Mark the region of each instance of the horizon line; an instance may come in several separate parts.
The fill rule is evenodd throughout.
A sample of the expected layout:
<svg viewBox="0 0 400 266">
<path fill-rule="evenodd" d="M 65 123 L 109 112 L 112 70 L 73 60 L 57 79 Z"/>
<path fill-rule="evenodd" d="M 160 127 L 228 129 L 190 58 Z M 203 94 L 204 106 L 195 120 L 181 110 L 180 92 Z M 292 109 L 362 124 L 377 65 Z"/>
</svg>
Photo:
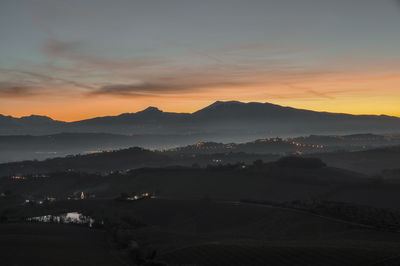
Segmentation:
<svg viewBox="0 0 400 266">
<path fill-rule="evenodd" d="M 164 111 L 159 108 L 155 106 L 150 105 L 143 109 L 139 110 L 135 112 L 126 112 L 114 114 L 106 115 L 101 115 L 82 119 L 74 120 L 59 120 L 50 116 L 52 115 L 34 114 L 17 116 L 2 114 L 0 112 L 0 116 L 17 119 L 20 119 L 32 117 L 45 117 L 50 119 L 54 121 L 61 122 L 70 123 L 106 117 L 117 117 L 126 114 L 136 114 L 152 108 L 156 109 L 163 113 L 182 114 L 186 114 L 191 115 L 197 112 L 207 108 L 217 103 L 228 103 L 233 102 L 231 103 L 246 104 L 268 104 L 277 106 L 285 108 L 291 108 L 299 110 L 303 110 L 321 113 L 339 114 L 359 116 L 382 116 L 396 118 L 400 118 L 400 116 L 385 114 L 379 114 L 373 113 L 369 114 L 365 113 L 356 113 L 336 112 L 332 112 L 328 111 L 302 108 L 298 108 L 296 107 L 277 104 L 270 102 L 245 101 L 229 100 L 217 100 L 212 103 L 205 106 L 195 111 L 191 112 Z"/>
</svg>

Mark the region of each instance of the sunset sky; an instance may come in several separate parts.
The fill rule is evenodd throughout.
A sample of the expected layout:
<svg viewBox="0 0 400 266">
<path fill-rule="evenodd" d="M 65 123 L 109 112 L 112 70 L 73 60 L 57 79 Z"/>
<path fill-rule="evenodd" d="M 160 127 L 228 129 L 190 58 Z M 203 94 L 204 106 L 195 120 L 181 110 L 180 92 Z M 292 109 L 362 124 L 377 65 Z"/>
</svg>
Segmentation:
<svg viewBox="0 0 400 266">
<path fill-rule="evenodd" d="M 165 111 L 180 112 L 193 112 L 218 100 L 232 100 L 266 102 L 314 110 L 360 114 L 383 114 L 400 116 L 400 1 L 390 0 L 180 0 L 75 0 L 0 0 L 0 114 L 18 117 L 31 114 L 46 115 L 59 120 L 70 121 L 93 117 L 139 111 L 149 106 L 156 106 Z"/>
</svg>

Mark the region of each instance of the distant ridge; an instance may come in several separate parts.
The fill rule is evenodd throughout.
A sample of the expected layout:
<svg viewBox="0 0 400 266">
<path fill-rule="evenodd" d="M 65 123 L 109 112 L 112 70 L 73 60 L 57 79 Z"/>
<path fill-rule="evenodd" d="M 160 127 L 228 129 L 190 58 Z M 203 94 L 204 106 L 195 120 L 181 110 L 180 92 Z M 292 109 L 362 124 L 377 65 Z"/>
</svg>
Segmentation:
<svg viewBox="0 0 400 266">
<path fill-rule="evenodd" d="M 167 135 L 199 135 L 201 140 L 216 141 L 244 141 L 266 136 L 291 136 L 311 134 L 346 134 L 369 133 L 400 133 L 400 118 L 382 115 L 355 115 L 338 113 L 320 112 L 281 106 L 269 103 L 262 103 L 254 102 L 246 103 L 235 101 L 217 101 L 214 103 L 193 113 L 181 113 L 165 112 L 155 107 L 149 107 L 144 110 L 134 113 L 126 113 L 115 116 L 98 117 L 74 122 L 67 122 L 57 121 L 45 116 L 31 116 L 19 118 L 0 115 L 0 135 L 19 135 L 17 134 L 43 135 L 67 132 L 94 133 L 106 133 L 132 135 L 160 134 Z"/>
<path fill-rule="evenodd" d="M 257 106 L 259 107 L 263 106 L 264 107 L 268 106 L 271 108 L 277 108 L 290 110 L 303 111 L 315 113 L 325 114 L 340 115 L 345 115 L 361 117 L 365 116 L 370 117 L 383 117 L 396 118 L 400 119 L 400 117 L 393 116 L 382 114 L 378 115 L 364 114 L 354 115 L 356 114 L 341 113 L 322 111 L 316 111 L 305 109 L 294 108 L 289 106 L 283 106 L 266 102 L 265 103 L 257 102 L 248 102 L 248 103 L 237 101 L 215 101 L 215 102 L 199 110 L 192 113 L 165 112 L 158 108 L 154 106 L 150 106 L 140 111 L 135 112 L 131 113 L 122 113 L 118 115 L 97 117 L 80 120 L 69 122 L 59 120 L 55 120 L 48 116 L 38 115 L 32 114 L 28 116 L 23 116 L 19 118 L 10 115 L 6 115 L 0 114 L 0 120 L 4 119 L 17 120 L 43 120 L 51 121 L 67 123 L 77 123 L 94 119 L 109 118 L 137 115 L 152 113 L 177 114 L 193 115 L 204 112 L 208 111 L 212 111 L 224 108 L 241 107 Z"/>
</svg>

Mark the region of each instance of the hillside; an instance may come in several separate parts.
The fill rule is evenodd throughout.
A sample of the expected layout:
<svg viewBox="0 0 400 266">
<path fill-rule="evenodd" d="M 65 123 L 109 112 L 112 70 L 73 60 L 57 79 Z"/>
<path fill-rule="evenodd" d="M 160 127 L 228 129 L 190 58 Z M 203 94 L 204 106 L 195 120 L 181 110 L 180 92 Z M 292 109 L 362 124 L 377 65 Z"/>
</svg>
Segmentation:
<svg viewBox="0 0 400 266">
<path fill-rule="evenodd" d="M 320 158 L 325 162 L 331 166 L 347 169 L 367 174 L 374 175 L 381 174 L 382 171 L 387 170 L 394 169 L 398 168 L 400 160 L 400 146 L 396 146 L 392 147 L 387 147 L 368 150 L 363 151 L 349 152 L 341 151 L 329 153 L 323 153 L 316 155 Z M 314 155 L 306 155 L 309 156 L 316 156 Z"/>
<path fill-rule="evenodd" d="M 43 160 L 48 158 L 61 157 L 76 154 L 84 154 L 122 149 L 138 146 L 145 148 L 158 149 L 162 149 L 175 146 L 179 143 L 187 144 L 192 143 L 196 140 L 196 136 L 188 136 L 184 137 L 179 135 L 136 135 L 132 136 L 103 133 L 61 133 L 57 134 L 36 136 L 32 135 L 14 135 L 0 136 L 0 163 L 27 160 Z"/>
<path fill-rule="evenodd" d="M 319 153 L 335 151 L 357 151 L 389 146 L 400 145 L 400 137 L 396 135 L 359 134 L 353 135 L 314 135 L 291 138 L 281 138 L 277 137 L 257 139 L 253 141 L 240 143 L 227 143 L 203 141 L 192 144 L 201 137 L 197 135 L 132 135 L 133 136 L 102 133 L 62 133 L 50 135 L 36 136 L 30 135 L 0 136 L 0 163 L 30 160 L 40 160 L 76 154 L 86 154 L 137 147 L 160 150 L 170 155 L 182 154 L 188 156 L 209 155 L 223 153 L 273 154 L 285 155 L 290 154 L 298 154 Z M 178 142 L 183 145 L 190 144 L 186 146 L 179 146 Z"/>
<path fill-rule="evenodd" d="M 152 151 L 140 148 L 132 148 L 105 152 L 59 157 L 42 161 L 30 160 L 0 164 L 0 176 L 20 174 L 36 174 L 70 170 L 82 172 L 97 173 L 102 173 L 106 174 L 112 171 L 123 171 L 145 167 L 188 166 L 206 167 L 207 165 L 234 164 L 238 163 L 251 164 L 258 159 L 268 163 L 286 154 L 305 153 L 301 156 L 321 158 L 328 166 L 341 168 L 370 175 L 380 175 L 384 171 L 398 168 L 398 163 L 400 159 L 400 146 L 393 146 L 357 151 L 345 151 L 340 147 L 333 146 L 333 152 L 323 152 L 331 147 L 325 145 L 324 148 L 312 147 L 321 144 L 303 144 L 299 146 L 289 141 L 270 139 L 241 144 L 203 143 L 165 151 Z M 352 149 L 364 149 L 353 145 Z"/>
<path fill-rule="evenodd" d="M 263 154 L 291 154 L 296 153 L 300 154 L 329 152 L 334 151 L 355 151 L 366 150 L 379 147 L 395 146 L 400 144 L 400 137 L 396 135 L 390 135 L 360 134 L 354 135 L 312 135 L 304 137 L 286 138 L 265 138 L 243 143 L 227 143 L 205 142 L 200 142 L 191 145 L 174 148 L 167 151 L 172 152 L 188 154 L 205 154 L 220 153 L 239 152 Z"/>
<path fill-rule="evenodd" d="M 51 173 L 44 176 L 26 175 L 22 180 L 10 177 L 0 179 L 2 189 L 11 191 L 15 194 L 28 196 L 49 195 L 63 198 L 80 191 L 95 193 L 99 197 L 116 197 L 124 192 L 129 193 L 141 191 L 155 192 L 159 197 L 166 198 L 193 199 L 203 199 L 207 198 L 214 199 L 233 200 L 250 199 L 279 201 L 306 200 L 314 197 L 332 200 L 337 196 L 357 191 L 356 187 L 364 191 L 368 191 L 369 187 L 375 183 L 375 179 L 356 173 L 340 169 L 325 167 L 317 163 L 306 164 L 302 158 L 300 164 L 281 164 L 280 161 L 265 164 L 259 163 L 245 167 L 241 165 L 217 166 L 204 168 L 186 167 L 149 168 L 132 170 L 125 173 L 113 173 L 109 175 L 88 174 L 80 172 L 71 171 Z M 383 191 L 387 191 L 388 185 L 382 185 Z M 396 187 L 395 183 L 390 183 L 391 187 Z M 361 197 L 366 201 L 368 198 Z"/>
</svg>

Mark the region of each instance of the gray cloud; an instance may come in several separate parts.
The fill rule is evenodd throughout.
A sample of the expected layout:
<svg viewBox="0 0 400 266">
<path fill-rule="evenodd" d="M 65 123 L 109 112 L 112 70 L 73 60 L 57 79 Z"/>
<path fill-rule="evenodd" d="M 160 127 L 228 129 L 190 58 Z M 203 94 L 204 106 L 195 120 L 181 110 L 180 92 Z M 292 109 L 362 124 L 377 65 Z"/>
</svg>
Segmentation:
<svg viewBox="0 0 400 266">
<path fill-rule="evenodd" d="M 33 96 L 37 95 L 36 89 L 32 87 L 30 87 L 23 85 L 11 83 L 4 82 L 0 82 L 0 96 L 2 97 L 13 98 L 17 98 Z"/>
<path fill-rule="evenodd" d="M 73 54 L 78 52 L 79 50 L 80 43 L 76 42 L 64 42 L 54 38 L 50 38 L 52 39 L 47 39 L 43 48 L 44 52 L 49 55 L 52 56 L 65 56 L 69 54 Z"/>
<path fill-rule="evenodd" d="M 111 95 L 125 95 L 130 96 L 128 95 L 134 96 L 143 95 L 150 94 L 148 95 L 155 94 L 162 94 L 181 91 L 185 89 L 185 87 L 177 85 L 167 84 L 145 83 L 140 84 L 121 84 L 107 85 L 100 88 L 90 93 L 96 95 L 108 94 Z"/>
<path fill-rule="evenodd" d="M 137 56 L 129 58 L 111 58 L 109 57 L 96 55 L 89 51 L 83 43 L 77 42 L 66 42 L 55 38 L 51 38 L 46 40 L 42 50 L 45 55 L 53 58 L 66 60 L 81 68 L 92 68 L 93 70 L 120 71 L 129 71 L 133 69 L 160 65 L 164 64 L 168 61 L 159 57 L 149 56 Z"/>
<path fill-rule="evenodd" d="M 140 96 L 159 96 L 176 93 L 187 93 L 205 90 L 212 87 L 223 86 L 229 86 L 233 87 L 243 85 L 243 83 L 239 82 L 227 82 L 219 81 L 199 82 L 193 81 L 193 83 L 185 81 L 181 81 L 179 84 L 176 80 L 171 79 L 171 82 L 166 81 L 163 83 L 158 81 L 154 83 L 155 82 L 147 82 L 135 84 L 117 84 L 107 85 L 93 91 L 88 94 L 93 95 L 104 95 L 127 96 L 131 96 L 135 97 Z"/>
<path fill-rule="evenodd" d="M 95 89 L 91 86 L 89 86 L 80 82 L 73 81 L 63 78 L 56 77 L 33 72 L 31 71 L 21 71 L 15 70 L 15 71 L 38 79 L 42 81 L 51 82 L 59 82 L 67 85 L 71 85 L 75 87 L 87 89 Z"/>
<path fill-rule="evenodd" d="M 138 80 L 140 82 L 107 84 L 98 88 L 88 92 L 88 96 L 97 96 L 104 95 L 127 97 L 156 96 L 163 96 L 175 94 L 181 94 L 211 92 L 220 89 L 240 89 L 244 91 L 250 87 L 256 87 L 260 89 L 260 93 L 270 93 L 271 88 L 282 87 L 286 87 L 285 91 L 305 97 L 335 98 L 333 95 L 342 92 L 332 91 L 326 92 L 313 88 L 292 85 L 299 81 L 310 80 L 324 77 L 326 78 L 338 72 L 324 71 L 315 71 L 299 69 L 284 65 L 280 65 L 279 62 L 272 61 L 271 67 L 259 67 L 255 68 L 250 64 L 241 64 L 221 66 L 222 65 L 215 65 L 199 66 L 190 68 L 178 67 L 171 67 L 163 74 L 158 76 L 149 74 L 140 76 L 132 75 L 131 80 Z"/>
<path fill-rule="evenodd" d="M 26 70 L 10 69 L 0 68 L 0 79 L 2 76 L 5 81 L 0 83 L 0 87 L 3 88 L 4 95 L 13 95 L 12 91 L 18 97 L 27 96 L 25 97 L 43 94 L 51 95 L 49 94 L 56 94 L 66 92 L 69 90 L 73 92 L 78 88 L 86 91 L 95 89 L 95 88 L 82 82 L 73 81 L 65 78 L 60 78 L 55 75 L 51 76 L 46 74 L 38 73 L 31 70 Z M 60 90 L 60 84 L 63 87 Z"/>
</svg>

